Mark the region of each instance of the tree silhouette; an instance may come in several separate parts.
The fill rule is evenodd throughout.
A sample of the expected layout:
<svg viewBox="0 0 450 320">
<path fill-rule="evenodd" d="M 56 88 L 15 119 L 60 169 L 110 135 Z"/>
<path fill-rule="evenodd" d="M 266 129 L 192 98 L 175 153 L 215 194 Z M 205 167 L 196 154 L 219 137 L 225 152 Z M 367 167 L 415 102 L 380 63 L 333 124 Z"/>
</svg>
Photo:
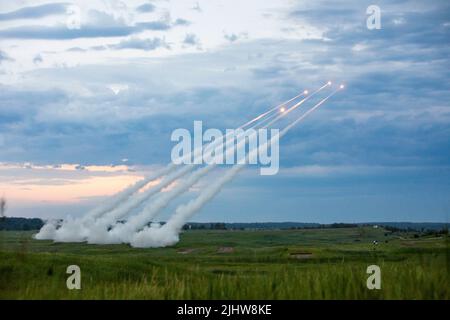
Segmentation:
<svg viewBox="0 0 450 320">
<path fill-rule="evenodd" d="M 3 197 L 1 198 L 0 199 L 0 218 L 4 218 L 5 216 L 6 209 L 6 205 L 7 203 L 5 198 Z"/>
</svg>

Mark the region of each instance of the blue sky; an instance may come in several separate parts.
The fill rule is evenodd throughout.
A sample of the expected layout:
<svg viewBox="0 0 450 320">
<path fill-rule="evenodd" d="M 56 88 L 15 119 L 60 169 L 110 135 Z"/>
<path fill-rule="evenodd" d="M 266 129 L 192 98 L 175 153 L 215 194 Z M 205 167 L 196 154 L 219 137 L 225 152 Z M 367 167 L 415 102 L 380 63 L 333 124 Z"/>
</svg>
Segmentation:
<svg viewBox="0 0 450 320">
<path fill-rule="evenodd" d="M 262 177 L 256 168 L 250 168 L 232 182 L 196 216 L 196 221 L 294 221 L 317 222 L 352 221 L 447 221 L 450 208 L 450 64 L 450 3 L 446 1 L 287 1 L 275 0 L 140 1 L 76 1 L 72 2 L 12 1 L 0 3 L 0 190 L 9 200 L 9 215 L 51 217 L 81 214 L 117 189 L 170 161 L 170 133 L 177 128 L 192 128 L 193 120 L 202 120 L 207 128 L 232 128 L 305 89 L 317 88 L 328 80 L 345 82 L 347 88 L 285 137 L 280 145 L 281 169 L 279 175 Z M 381 30 L 367 30 L 365 9 L 372 3 L 381 7 Z M 75 12 L 79 18 L 79 28 L 67 28 Z M 180 200 L 196 195 L 193 189 Z"/>
</svg>

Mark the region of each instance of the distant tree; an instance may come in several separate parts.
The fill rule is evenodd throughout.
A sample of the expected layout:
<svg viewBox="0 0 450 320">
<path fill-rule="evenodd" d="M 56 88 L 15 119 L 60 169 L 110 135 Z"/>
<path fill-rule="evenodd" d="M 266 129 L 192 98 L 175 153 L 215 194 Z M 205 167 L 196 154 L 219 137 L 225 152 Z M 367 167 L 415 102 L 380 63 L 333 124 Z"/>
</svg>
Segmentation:
<svg viewBox="0 0 450 320">
<path fill-rule="evenodd" d="M 6 199 L 3 197 L 1 198 L 0 199 L 0 218 L 4 218 L 5 216 L 6 209 L 7 205 Z"/>
<path fill-rule="evenodd" d="M 216 223 L 212 225 L 212 229 L 221 230 L 226 230 L 226 224 L 224 223 Z"/>
</svg>

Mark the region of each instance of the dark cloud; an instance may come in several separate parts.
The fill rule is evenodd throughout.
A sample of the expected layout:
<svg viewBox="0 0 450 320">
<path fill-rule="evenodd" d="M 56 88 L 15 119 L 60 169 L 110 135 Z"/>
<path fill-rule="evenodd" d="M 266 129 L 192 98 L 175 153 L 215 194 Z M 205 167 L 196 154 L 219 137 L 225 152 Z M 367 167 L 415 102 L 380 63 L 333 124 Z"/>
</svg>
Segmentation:
<svg viewBox="0 0 450 320">
<path fill-rule="evenodd" d="M 150 3 L 146 3 L 137 7 L 136 10 L 138 12 L 145 13 L 152 12 L 154 11 L 156 7 L 152 4 Z"/>
<path fill-rule="evenodd" d="M 70 48 L 66 51 L 71 52 L 85 52 L 86 50 L 79 47 L 73 47 L 71 48 Z"/>
<path fill-rule="evenodd" d="M 190 22 L 188 20 L 180 18 L 177 18 L 174 23 L 174 25 L 179 26 L 185 26 L 190 25 Z"/>
<path fill-rule="evenodd" d="M 60 15 L 65 14 L 67 9 L 69 5 L 68 3 L 51 3 L 35 6 L 26 7 L 10 12 L 4 13 L 0 13 L 0 21 L 19 19 L 33 19 L 45 17 L 51 15 Z"/>
<path fill-rule="evenodd" d="M 58 40 L 81 38 L 110 37 L 115 37 L 126 36 L 148 30 L 167 30 L 171 28 L 171 24 L 163 21 L 157 21 L 153 22 L 149 22 L 136 24 L 135 26 L 117 26 L 83 25 L 78 29 L 69 29 L 65 26 L 53 27 L 36 26 L 22 27 L 18 27 L 0 30 L 0 37 L 8 38 L 29 39 L 60 39 Z"/>
<path fill-rule="evenodd" d="M 199 40 L 197 36 L 194 34 L 186 34 L 185 39 L 184 37 L 183 43 L 187 45 L 197 45 L 199 44 Z"/>
<path fill-rule="evenodd" d="M 114 49 L 136 49 L 148 51 L 163 47 L 162 48 L 170 49 L 170 47 L 165 41 L 165 40 L 158 38 L 148 39 L 130 38 L 132 39 L 124 40 L 122 41 L 117 44 L 113 45 L 109 45 L 108 47 Z"/>
<path fill-rule="evenodd" d="M 0 37 L 22 39 L 53 39 L 60 40 L 82 38 L 107 37 L 114 37 L 127 36 L 148 30 L 161 31 L 168 30 L 175 26 L 182 26 L 189 23 L 183 19 L 178 19 L 173 22 L 162 20 L 136 23 L 135 25 L 127 25 L 121 20 L 113 17 L 103 12 L 92 10 L 89 13 L 88 23 L 81 23 L 80 28 L 68 28 L 64 25 L 54 26 L 27 26 L 13 27 L 0 30 Z"/>
<path fill-rule="evenodd" d="M 231 42 L 233 42 L 239 39 L 239 38 L 236 34 L 232 33 L 234 34 L 226 34 L 225 33 L 224 38 Z"/>
</svg>

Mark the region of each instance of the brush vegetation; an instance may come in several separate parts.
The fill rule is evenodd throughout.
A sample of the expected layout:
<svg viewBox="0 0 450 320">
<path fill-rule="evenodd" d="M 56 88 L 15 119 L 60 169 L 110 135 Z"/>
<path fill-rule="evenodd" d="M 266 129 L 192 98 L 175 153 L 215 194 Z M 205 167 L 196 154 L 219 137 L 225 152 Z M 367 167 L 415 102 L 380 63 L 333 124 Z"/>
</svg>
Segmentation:
<svg viewBox="0 0 450 320">
<path fill-rule="evenodd" d="M 381 228 L 357 227 L 355 228 L 287 230 L 232 231 L 220 230 L 190 230 L 181 234 L 181 240 L 176 246 L 165 248 L 136 249 L 126 245 L 91 245 L 83 243 L 57 243 L 33 240 L 31 231 L 0 231 L 0 298 L 5 299 L 449 299 L 448 265 L 449 261 L 448 235 L 431 235 L 418 237 L 408 232 L 391 232 Z M 380 265 L 382 274 L 382 290 L 368 290 L 366 286 L 366 267 L 373 264 Z M 75 264 L 81 268 L 81 290 L 68 290 L 66 286 L 66 267 Z"/>
</svg>

